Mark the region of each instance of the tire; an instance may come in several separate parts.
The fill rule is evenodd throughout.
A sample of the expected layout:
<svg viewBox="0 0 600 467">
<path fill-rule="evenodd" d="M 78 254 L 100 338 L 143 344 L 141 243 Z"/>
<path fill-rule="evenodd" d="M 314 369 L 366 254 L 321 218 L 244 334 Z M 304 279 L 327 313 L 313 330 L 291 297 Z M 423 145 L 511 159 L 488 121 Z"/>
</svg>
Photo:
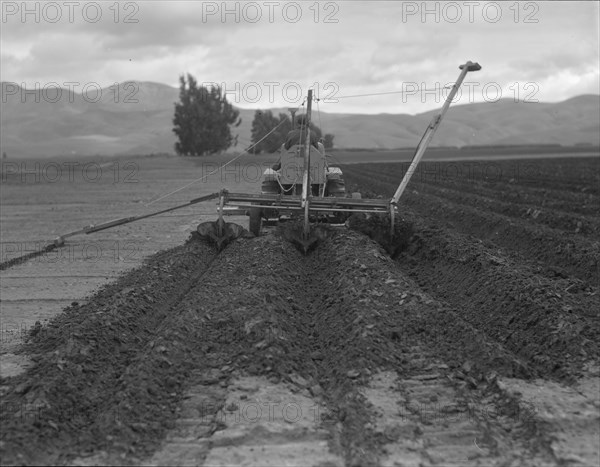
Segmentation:
<svg viewBox="0 0 600 467">
<path fill-rule="evenodd" d="M 260 234 L 262 223 L 262 210 L 259 208 L 251 208 L 249 212 L 249 231 L 253 234 L 258 237 Z"/>
</svg>

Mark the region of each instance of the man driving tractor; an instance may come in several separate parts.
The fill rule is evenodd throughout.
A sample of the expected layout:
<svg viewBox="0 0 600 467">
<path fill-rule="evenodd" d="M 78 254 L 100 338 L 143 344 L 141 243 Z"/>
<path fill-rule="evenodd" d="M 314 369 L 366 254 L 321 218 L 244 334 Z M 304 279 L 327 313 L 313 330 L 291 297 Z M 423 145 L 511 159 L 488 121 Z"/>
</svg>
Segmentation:
<svg viewBox="0 0 600 467">
<path fill-rule="evenodd" d="M 302 140 L 305 136 L 307 120 L 306 115 L 302 114 L 302 115 L 297 116 L 296 120 L 297 124 L 297 127 L 289 132 L 287 136 L 283 147 L 287 150 L 296 144 L 300 144 Z M 314 147 L 318 149 L 318 141 L 317 134 L 310 128 L 310 142 Z"/>
<path fill-rule="evenodd" d="M 296 119 L 297 126 L 289 132 L 286 137 L 286 140 L 283 146 L 285 150 L 288 150 L 295 145 L 301 144 L 305 137 L 307 120 L 306 115 L 302 114 L 297 116 Z M 322 145 L 319 141 L 316 133 L 311 129 L 309 130 L 310 138 L 310 143 L 313 147 L 322 152 Z M 272 170 L 279 170 L 281 167 L 281 158 L 277 163 L 272 166 Z"/>
</svg>

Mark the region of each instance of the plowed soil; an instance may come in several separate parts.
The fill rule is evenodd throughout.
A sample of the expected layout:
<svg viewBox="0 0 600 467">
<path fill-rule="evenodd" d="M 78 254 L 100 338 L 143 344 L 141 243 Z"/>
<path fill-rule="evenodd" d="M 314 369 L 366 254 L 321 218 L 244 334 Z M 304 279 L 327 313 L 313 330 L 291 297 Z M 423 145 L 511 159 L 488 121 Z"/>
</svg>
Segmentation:
<svg viewBox="0 0 600 467">
<path fill-rule="evenodd" d="M 347 228 L 332 228 L 311 254 L 305 257 L 285 238 L 285 227 L 270 229 L 258 238 L 240 238 L 219 253 L 192 234 L 184 245 L 161 252 L 80 304 L 75 303 L 48 325 L 35 327 L 22 351 L 36 362 L 26 373 L 2 380 L 2 419 L 0 452 L 2 464 L 221 465 L 594 465 L 598 458 L 598 271 L 598 167 L 590 160 L 571 160 L 567 166 L 560 161 L 536 161 L 544 178 L 534 183 L 513 179 L 469 181 L 415 178 L 402 199 L 403 238 L 391 254 L 371 237 Z M 364 196 L 392 196 L 403 168 L 391 164 L 344 167 L 346 183 Z M 269 407 L 301 407 L 302 415 L 292 419 L 286 413 L 249 422 L 247 409 L 264 403 Z M 561 170 L 565 179 L 551 175 Z"/>
<path fill-rule="evenodd" d="M 598 189 L 600 182 L 600 166 L 596 160 L 573 159 L 549 161 L 510 161 L 487 163 L 437 163 L 423 166 L 413 177 L 403 199 L 401 214 L 413 223 L 415 234 L 398 262 L 403 271 L 415 279 L 422 288 L 452 305 L 465 319 L 522 358 L 544 374 L 565 380 L 578 375 L 585 364 L 598 358 L 598 346 L 600 297 L 598 293 L 598 276 L 600 264 L 600 243 L 598 239 L 600 217 Z M 393 194 L 407 166 L 382 164 L 371 166 L 348 166 L 345 171 L 346 180 L 371 195 L 389 197 Z M 570 205 L 560 205 L 559 201 L 568 199 Z"/>
</svg>

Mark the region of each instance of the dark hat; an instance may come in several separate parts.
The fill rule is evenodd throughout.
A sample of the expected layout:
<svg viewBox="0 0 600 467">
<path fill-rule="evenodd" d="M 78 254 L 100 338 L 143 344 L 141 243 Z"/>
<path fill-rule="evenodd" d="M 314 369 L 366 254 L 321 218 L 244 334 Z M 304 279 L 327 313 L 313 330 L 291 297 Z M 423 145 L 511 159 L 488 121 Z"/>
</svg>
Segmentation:
<svg viewBox="0 0 600 467">
<path fill-rule="evenodd" d="M 307 122 L 307 118 L 306 114 L 301 114 L 296 117 L 296 122 L 299 124 L 305 125 Z"/>
</svg>

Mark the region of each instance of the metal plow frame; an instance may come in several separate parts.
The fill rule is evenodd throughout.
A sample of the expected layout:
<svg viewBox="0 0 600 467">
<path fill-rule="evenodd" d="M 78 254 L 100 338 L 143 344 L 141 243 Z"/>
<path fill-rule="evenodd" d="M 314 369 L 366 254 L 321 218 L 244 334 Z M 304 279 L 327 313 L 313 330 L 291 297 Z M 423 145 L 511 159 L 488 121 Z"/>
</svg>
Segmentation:
<svg viewBox="0 0 600 467">
<path fill-rule="evenodd" d="M 305 210 L 302 197 L 291 195 L 260 195 L 237 193 L 230 193 L 225 191 L 223 195 L 225 200 L 224 205 L 231 206 L 243 210 L 260 207 L 276 209 L 294 210 L 301 211 Z M 323 211 L 342 212 L 352 212 L 379 213 L 388 211 L 390 205 L 389 200 L 355 199 L 351 198 L 329 197 L 310 197 L 309 200 L 308 212 L 319 212 Z"/>
<path fill-rule="evenodd" d="M 313 248 L 316 242 L 323 236 L 310 231 L 310 215 L 316 213 L 330 212 L 367 213 L 385 213 L 398 209 L 386 200 L 381 200 L 329 197 L 309 197 L 304 200 L 302 196 L 292 195 L 265 195 L 222 192 L 221 198 L 224 202 L 219 205 L 220 219 L 223 214 L 248 213 L 252 210 L 269 209 L 278 209 L 296 212 L 304 214 L 304 225 L 309 227 L 308 231 L 304 228 L 301 234 L 292 235 L 290 239 L 299 246 L 306 253 Z M 230 206 L 234 209 L 225 211 L 223 206 Z"/>
</svg>

